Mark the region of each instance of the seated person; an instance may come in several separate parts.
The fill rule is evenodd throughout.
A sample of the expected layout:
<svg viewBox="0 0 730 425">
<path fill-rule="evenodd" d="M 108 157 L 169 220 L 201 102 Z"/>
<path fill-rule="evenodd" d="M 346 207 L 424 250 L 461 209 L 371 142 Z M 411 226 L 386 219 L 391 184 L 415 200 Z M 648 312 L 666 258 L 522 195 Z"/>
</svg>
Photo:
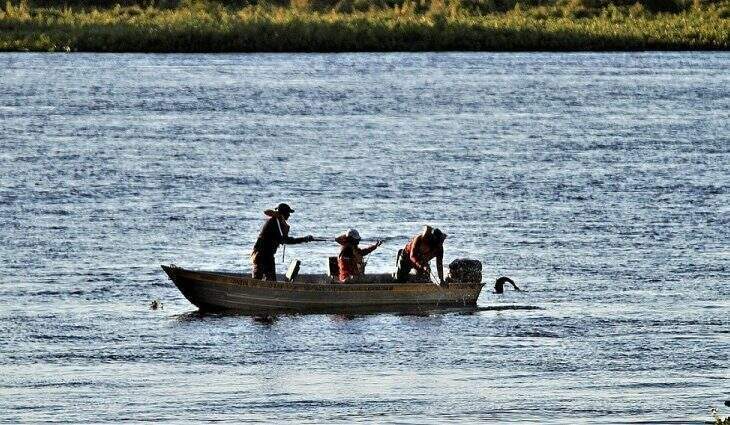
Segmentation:
<svg viewBox="0 0 730 425">
<path fill-rule="evenodd" d="M 417 275 L 422 278 L 426 277 L 430 280 L 431 271 L 429 263 L 431 259 L 436 258 L 437 272 L 440 285 L 444 285 L 443 268 L 443 244 L 447 235 L 440 230 L 429 226 L 424 226 L 424 230 L 409 241 L 403 249 L 399 257 L 396 278 L 397 282 L 407 282 L 409 273 L 412 269 L 416 270 Z"/>
<path fill-rule="evenodd" d="M 349 282 L 363 275 L 365 266 L 364 257 L 372 252 L 383 243 L 379 240 L 375 244 L 363 249 L 358 246 L 361 238 L 356 229 L 349 229 L 347 232 L 337 237 L 336 240 L 342 247 L 338 256 L 339 278 L 340 282 Z"/>
</svg>

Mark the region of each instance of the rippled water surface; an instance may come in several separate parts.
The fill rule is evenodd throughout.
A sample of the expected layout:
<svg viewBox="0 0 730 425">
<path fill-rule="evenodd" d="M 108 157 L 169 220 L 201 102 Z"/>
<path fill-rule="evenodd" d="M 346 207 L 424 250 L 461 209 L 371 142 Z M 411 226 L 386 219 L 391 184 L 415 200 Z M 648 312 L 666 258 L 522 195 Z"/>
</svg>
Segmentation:
<svg viewBox="0 0 730 425">
<path fill-rule="evenodd" d="M 729 398 L 730 150 L 730 53 L 656 53 L 640 54 L 55 55 L 1 54 L 0 64 L 0 421 L 118 422 L 122 420 L 455 423 L 528 421 L 550 423 L 700 422 L 709 419 L 708 408 Z M 442 227 L 449 235 L 445 260 L 468 256 L 483 261 L 487 283 L 502 275 L 512 276 L 528 292 L 494 295 L 486 286 L 476 311 L 447 311 L 421 315 L 283 316 L 269 320 L 197 313 L 160 271 L 159 264 L 226 270 L 248 270 L 246 257 L 263 219 L 262 210 L 282 201 L 293 204 L 292 235 L 332 235 L 354 226 L 366 237 L 390 238 L 370 259 L 370 271 L 390 272 L 397 249 L 426 222 Z M 334 243 L 289 246 L 286 259 L 302 258 L 304 272 L 323 272 L 325 256 L 338 252 Z M 514 304 L 542 309 L 493 311 L 483 308 Z M 162 300 L 165 309 L 149 310 L 152 299 Z"/>
</svg>

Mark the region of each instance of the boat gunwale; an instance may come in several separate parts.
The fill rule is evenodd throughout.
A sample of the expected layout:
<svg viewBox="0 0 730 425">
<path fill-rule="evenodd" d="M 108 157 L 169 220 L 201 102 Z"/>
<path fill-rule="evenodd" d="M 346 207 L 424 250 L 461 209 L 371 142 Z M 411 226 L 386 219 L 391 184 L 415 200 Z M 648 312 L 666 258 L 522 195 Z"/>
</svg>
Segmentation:
<svg viewBox="0 0 730 425">
<path fill-rule="evenodd" d="M 201 283 L 259 288 L 266 288 L 302 292 L 360 292 L 383 291 L 414 292 L 450 292 L 455 289 L 465 290 L 477 288 L 481 289 L 486 283 L 451 282 L 448 286 L 443 286 L 433 283 L 408 282 L 402 283 L 397 282 L 387 283 L 319 283 L 272 281 L 266 281 L 238 275 L 234 275 L 221 272 L 185 269 L 180 267 L 162 265 L 163 269 L 173 281 L 179 277 L 190 279 Z"/>
</svg>

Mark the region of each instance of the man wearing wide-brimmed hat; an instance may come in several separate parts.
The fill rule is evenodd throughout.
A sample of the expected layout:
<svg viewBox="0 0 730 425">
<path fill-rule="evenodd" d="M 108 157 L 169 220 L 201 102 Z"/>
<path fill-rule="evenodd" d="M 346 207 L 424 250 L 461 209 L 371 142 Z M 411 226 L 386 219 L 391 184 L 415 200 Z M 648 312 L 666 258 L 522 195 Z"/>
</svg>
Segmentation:
<svg viewBox="0 0 730 425">
<path fill-rule="evenodd" d="M 281 203 L 275 209 L 263 211 L 269 217 L 262 228 L 255 244 L 251 255 L 251 259 L 253 267 L 252 274 L 253 278 L 272 281 L 276 281 L 275 259 L 274 256 L 280 244 L 296 244 L 313 241 L 315 239 L 311 235 L 300 238 L 294 238 L 289 236 L 290 227 L 287 220 L 294 211 L 287 203 Z"/>
</svg>

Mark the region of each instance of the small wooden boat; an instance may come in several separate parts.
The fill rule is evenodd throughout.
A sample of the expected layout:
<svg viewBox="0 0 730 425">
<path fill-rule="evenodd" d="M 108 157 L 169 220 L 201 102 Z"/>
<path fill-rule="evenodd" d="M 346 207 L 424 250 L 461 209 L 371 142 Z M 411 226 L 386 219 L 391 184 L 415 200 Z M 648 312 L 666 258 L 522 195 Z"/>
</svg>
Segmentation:
<svg viewBox="0 0 730 425">
<path fill-rule="evenodd" d="M 298 275 L 295 282 L 256 280 L 247 275 L 235 273 L 189 270 L 173 266 L 162 265 L 163 269 L 185 297 L 202 311 L 212 311 L 229 310 L 248 314 L 338 312 L 391 311 L 405 310 L 409 311 L 426 310 L 445 307 L 474 307 L 484 283 L 463 283 L 453 282 L 445 287 L 428 282 L 418 282 L 396 283 L 390 274 L 380 274 L 366 275 L 361 282 L 344 284 L 334 283 L 326 275 Z"/>
</svg>

